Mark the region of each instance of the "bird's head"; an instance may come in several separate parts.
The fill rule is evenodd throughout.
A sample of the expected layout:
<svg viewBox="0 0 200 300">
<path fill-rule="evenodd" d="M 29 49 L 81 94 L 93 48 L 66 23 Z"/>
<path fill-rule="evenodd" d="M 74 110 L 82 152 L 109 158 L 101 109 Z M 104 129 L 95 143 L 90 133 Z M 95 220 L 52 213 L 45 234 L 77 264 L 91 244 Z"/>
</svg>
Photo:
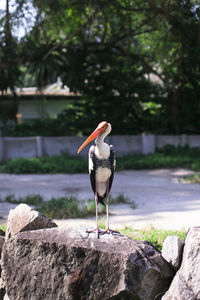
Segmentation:
<svg viewBox="0 0 200 300">
<path fill-rule="evenodd" d="M 100 123 L 99 124 L 95 130 L 93 132 L 81 146 L 78 150 L 77 153 L 81 153 L 80 152 L 87 144 L 101 135 L 105 133 L 109 134 L 109 133 L 111 130 L 111 125 L 105 121 L 104 121 Z"/>
</svg>

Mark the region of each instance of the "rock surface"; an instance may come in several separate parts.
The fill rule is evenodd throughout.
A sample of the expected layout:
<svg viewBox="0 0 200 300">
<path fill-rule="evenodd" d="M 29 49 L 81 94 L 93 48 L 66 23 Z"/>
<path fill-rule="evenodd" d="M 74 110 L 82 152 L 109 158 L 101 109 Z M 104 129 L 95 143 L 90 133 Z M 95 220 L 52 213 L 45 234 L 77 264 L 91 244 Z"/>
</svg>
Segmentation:
<svg viewBox="0 0 200 300">
<path fill-rule="evenodd" d="M 180 266 L 182 257 L 183 246 L 184 244 L 182 240 L 177 236 L 173 235 L 169 235 L 164 241 L 162 249 L 162 255 L 165 259 L 173 268 L 177 270 Z"/>
<path fill-rule="evenodd" d="M 3 300 L 5 293 L 5 287 L 2 281 L 1 276 L 2 271 L 1 266 L 1 253 L 5 240 L 5 236 L 4 238 L 5 233 L 4 231 L 0 229 L 0 300 Z"/>
<path fill-rule="evenodd" d="M 85 300 L 96 299 L 100 300 L 115 299 L 148 300 L 159 299 L 158 295 L 166 291 L 174 275 L 168 264 L 163 258 L 159 251 L 151 244 L 147 242 L 135 241 L 127 237 L 119 235 L 101 235 L 99 240 L 96 238 L 96 234 L 92 233 L 88 236 L 85 231 L 85 228 L 78 230 L 58 228 L 52 228 L 20 233 L 9 239 L 5 244 L 2 255 L 2 264 L 5 276 L 7 294 L 11 300 L 40 299 L 58 300 L 65 299 L 76 300 L 80 299 Z"/>
<path fill-rule="evenodd" d="M 37 211 L 34 210 L 29 206 L 25 204 L 19 204 L 15 209 L 11 210 L 8 217 L 6 235 L 6 239 L 7 239 L 17 233 L 24 231 L 35 230 L 45 228 L 50 228 L 57 227 L 57 225 L 50 219 L 44 216 Z"/>
<path fill-rule="evenodd" d="M 182 263 L 180 268 L 176 274 L 167 293 L 162 297 L 162 300 L 200 300 L 200 227 L 192 227 L 189 231 L 186 237 L 183 255 Z"/>
<path fill-rule="evenodd" d="M 0 229 L 0 252 L 1 254 L 1 249 L 3 248 L 4 240 L 5 242 L 5 238 L 4 235 L 5 237 L 5 232 L 4 231 Z"/>
<path fill-rule="evenodd" d="M 5 236 L 5 232 L 4 231 L 0 229 L 0 236 Z"/>
<path fill-rule="evenodd" d="M 1 259 L 0 261 L 0 300 L 3 300 L 5 293 L 5 287 L 2 281 L 1 276 L 2 271 L 1 266 Z"/>
<path fill-rule="evenodd" d="M 5 239 L 5 237 L 0 235 L 0 252 L 1 254 L 1 250 L 3 247 Z"/>
</svg>

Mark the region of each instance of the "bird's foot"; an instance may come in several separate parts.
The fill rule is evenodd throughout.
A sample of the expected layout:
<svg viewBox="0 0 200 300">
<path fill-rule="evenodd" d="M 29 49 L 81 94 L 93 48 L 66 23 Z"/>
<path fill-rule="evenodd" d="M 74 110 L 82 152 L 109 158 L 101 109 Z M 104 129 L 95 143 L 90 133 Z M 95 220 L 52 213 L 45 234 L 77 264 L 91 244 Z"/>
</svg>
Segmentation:
<svg viewBox="0 0 200 300">
<path fill-rule="evenodd" d="M 96 233 L 97 235 L 97 237 L 98 239 L 100 234 L 104 234 L 104 231 L 97 227 L 98 228 L 96 228 L 92 230 L 86 230 L 86 232 L 89 236 L 90 233 Z"/>
<path fill-rule="evenodd" d="M 102 234 L 109 234 L 116 235 L 120 235 L 122 234 L 118 231 L 113 230 L 109 228 L 108 227 L 105 231 L 104 230 Z"/>
</svg>

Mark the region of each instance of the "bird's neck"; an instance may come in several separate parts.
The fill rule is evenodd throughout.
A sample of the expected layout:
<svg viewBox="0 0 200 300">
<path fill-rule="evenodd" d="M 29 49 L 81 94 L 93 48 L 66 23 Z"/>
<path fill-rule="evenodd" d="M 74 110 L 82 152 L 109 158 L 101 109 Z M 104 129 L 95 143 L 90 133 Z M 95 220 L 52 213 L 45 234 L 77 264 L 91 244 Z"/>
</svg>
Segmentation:
<svg viewBox="0 0 200 300">
<path fill-rule="evenodd" d="M 98 158 L 103 159 L 107 159 L 110 153 L 110 149 L 108 145 L 104 141 L 106 135 L 104 136 L 102 135 L 98 137 L 95 142 L 96 142 L 96 147 L 95 152 L 98 157 Z"/>
<path fill-rule="evenodd" d="M 101 159 L 108 159 L 108 158 L 110 154 L 110 148 L 108 144 L 104 142 L 105 137 L 111 132 L 111 126 L 112 125 L 108 124 L 108 127 L 106 131 L 99 136 L 98 136 L 96 140 L 95 139 L 96 147 L 95 152 L 98 158 L 99 157 Z"/>
<path fill-rule="evenodd" d="M 107 137 L 103 134 L 102 134 L 96 138 L 95 142 L 97 147 L 101 147 L 103 145 L 105 137 Z"/>
</svg>

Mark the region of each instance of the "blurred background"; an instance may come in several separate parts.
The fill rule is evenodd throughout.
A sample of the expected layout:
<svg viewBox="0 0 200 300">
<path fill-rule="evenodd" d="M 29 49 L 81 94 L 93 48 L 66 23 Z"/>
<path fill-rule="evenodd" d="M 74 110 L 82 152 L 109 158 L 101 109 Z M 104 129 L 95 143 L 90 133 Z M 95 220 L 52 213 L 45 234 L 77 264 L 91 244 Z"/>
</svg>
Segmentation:
<svg viewBox="0 0 200 300">
<path fill-rule="evenodd" d="M 40 1 L 36 0 L 0 0 L 0 125 L 3 136 L 42 136 L 87 135 L 103 118 L 113 124 L 113 134 L 139 134 L 143 133 L 160 134 L 199 134 L 200 127 L 200 9 L 198 0 L 149 0 L 145 1 L 133 0 L 94 1 L 84 0 L 57 0 Z"/>
</svg>

